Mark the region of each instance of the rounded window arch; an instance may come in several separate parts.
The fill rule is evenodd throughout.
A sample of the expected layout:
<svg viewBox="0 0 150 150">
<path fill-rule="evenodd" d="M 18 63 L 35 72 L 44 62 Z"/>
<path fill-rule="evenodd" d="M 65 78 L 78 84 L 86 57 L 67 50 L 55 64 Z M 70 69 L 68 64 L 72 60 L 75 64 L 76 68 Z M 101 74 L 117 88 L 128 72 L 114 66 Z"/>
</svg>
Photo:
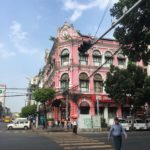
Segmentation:
<svg viewBox="0 0 150 150">
<path fill-rule="evenodd" d="M 90 106 L 88 102 L 84 101 L 80 103 L 80 114 L 89 114 L 90 108 Z"/>
<path fill-rule="evenodd" d="M 99 74 L 95 74 L 93 79 L 94 81 L 94 91 L 98 93 L 101 92 L 103 92 L 103 80 L 101 75 Z"/>
<path fill-rule="evenodd" d="M 61 53 L 61 65 L 64 66 L 69 64 L 69 50 L 68 49 L 64 49 Z"/>
<path fill-rule="evenodd" d="M 124 55 L 122 54 L 124 53 L 118 53 L 117 60 L 118 58 L 118 65 L 120 65 L 124 66 L 126 63 L 126 59 Z"/>
<path fill-rule="evenodd" d="M 86 73 L 82 73 L 79 75 L 79 79 L 80 87 L 81 92 L 88 92 L 89 90 L 89 82 L 88 75 Z"/>
<path fill-rule="evenodd" d="M 113 64 L 113 57 L 111 52 L 110 51 L 106 51 L 108 52 L 105 52 L 105 61 L 107 61 L 106 64 L 106 66 Z"/>
<path fill-rule="evenodd" d="M 66 73 L 64 73 L 61 77 L 61 81 L 60 79 L 61 85 L 61 89 L 65 89 L 69 88 L 69 75 Z"/>
<path fill-rule="evenodd" d="M 102 64 L 102 59 L 101 54 L 99 50 L 94 50 L 93 53 L 93 62 L 94 66 L 98 66 Z"/>
<path fill-rule="evenodd" d="M 94 50 L 93 52 L 93 56 L 97 56 L 101 57 L 101 54 L 99 50 Z"/>
</svg>

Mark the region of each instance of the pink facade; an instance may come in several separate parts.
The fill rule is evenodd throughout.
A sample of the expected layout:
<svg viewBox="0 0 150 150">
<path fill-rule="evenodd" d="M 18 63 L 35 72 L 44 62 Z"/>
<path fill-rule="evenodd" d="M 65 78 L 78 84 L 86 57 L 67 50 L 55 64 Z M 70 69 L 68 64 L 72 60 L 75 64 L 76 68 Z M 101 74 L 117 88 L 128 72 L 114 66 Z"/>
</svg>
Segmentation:
<svg viewBox="0 0 150 150">
<path fill-rule="evenodd" d="M 108 39 L 99 40 L 99 42 L 87 51 L 86 55 L 80 55 L 78 49 L 78 48 L 83 41 L 93 40 L 93 37 L 83 35 L 75 30 L 73 26 L 66 23 L 65 25 L 58 30 L 58 33 L 52 49 L 50 53 L 49 57 L 47 57 L 47 64 L 45 67 L 45 71 L 44 75 L 45 77 L 44 82 L 44 86 L 51 87 L 55 88 L 57 92 L 57 96 L 53 102 L 53 107 L 52 115 L 55 120 L 59 120 L 65 117 L 66 109 L 66 99 L 68 103 L 68 117 L 71 120 L 75 118 L 78 118 L 80 114 L 88 114 L 92 116 L 96 115 L 97 110 L 96 109 L 96 95 L 98 95 L 99 100 L 100 104 L 99 108 L 101 114 L 106 120 L 108 123 L 108 119 L 114 117 L 116 114 L 118 117 L 122 117 L 122 107 L 115 104 L 111 99 L 107 97 L 103 84 L 106 78 L 106 74 L 109 70 L 111 64 L 118 66 L 125 69 L 127 62 L 127 58 L 121 54 L 117 54 L 107 63 L 99 70 L 98 70 L 96 74 L 90 77 L 91 74 L 102 64 L 116 51 L 119 46 L 118 42 L 114 40 Z M 69 93 L 63 94 L 64 90 L 69 88 Z M 55 103 L 56 100 L 61 102 Z"/>
</svg>

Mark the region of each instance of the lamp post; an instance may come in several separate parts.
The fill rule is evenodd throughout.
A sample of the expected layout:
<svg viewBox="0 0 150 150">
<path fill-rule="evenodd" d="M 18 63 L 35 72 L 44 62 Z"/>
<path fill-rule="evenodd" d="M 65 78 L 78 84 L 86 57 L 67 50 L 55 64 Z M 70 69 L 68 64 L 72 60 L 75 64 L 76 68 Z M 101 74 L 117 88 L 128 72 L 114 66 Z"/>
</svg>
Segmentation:
<svg viewBox="0 0 150 150">
<path fill-rule="evenodd" d="M 101 117 L 99 107 L 100 96 L 98 95 L 96 95 L 97 108 L 97 113 L 99 124 L 100 132 L 101 130 Z"/>
<path fill-rule="evenodd" d="M 131 127 L 133 131 L 134 127 L 134 105 L 131 105 L 130 108 L 130 113 L 132 122 L 131 123 Z"/>
<path fill-rule="evenodd" d="M 37 108 L 36 121 L 36 125 L 35 123 L 36 127 L 37 128 L 38 128 L 39 120 L 39 115 L 38 117 L 39 113 L 38 115 L 39 111 L 39 102 L 37 102 Z"/>
</svg>

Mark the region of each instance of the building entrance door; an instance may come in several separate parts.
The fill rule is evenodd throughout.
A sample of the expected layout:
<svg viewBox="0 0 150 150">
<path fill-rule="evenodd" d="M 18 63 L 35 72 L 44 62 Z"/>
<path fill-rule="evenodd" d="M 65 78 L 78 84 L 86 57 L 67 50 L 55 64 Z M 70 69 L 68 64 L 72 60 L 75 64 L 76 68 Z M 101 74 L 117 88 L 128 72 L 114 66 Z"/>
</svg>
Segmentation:
<svg viewBox="0 0 150 150">
<path fill-rule="evenodd" d="M 80 114 L 89 114 L 90 110 L 90 106 L 85 100 L 83 103 L 82 101 L 79 108 L 80 110 Z"/>
</svg>

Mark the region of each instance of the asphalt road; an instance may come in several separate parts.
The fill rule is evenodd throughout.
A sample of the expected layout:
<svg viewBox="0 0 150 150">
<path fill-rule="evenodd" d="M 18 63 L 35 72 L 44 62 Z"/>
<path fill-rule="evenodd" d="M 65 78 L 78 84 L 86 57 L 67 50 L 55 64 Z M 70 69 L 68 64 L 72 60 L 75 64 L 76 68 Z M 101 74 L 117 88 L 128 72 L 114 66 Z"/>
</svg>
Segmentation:
<svg viewBox="0 0 150 150">
<path fill-rule="evenodd" d="M 64 150 L 70 150 L 68 149 L 77 150 L 81 149 L 88 150 L 113 150 L 112 145 L 112 141 L 108 142 L 107 137 L 108 132 L 98 133 L 79 133 L 78 135 L 74 135 L 70 132 L 34 132 L 31 130 L 26 131 L 22 130 L 15 130 L 9 131 L 11 130 L 6 130 L 6 124 L 4 124 L 0 123 L 0 149 L 3 150 Z M 150 150 L 150 131 L 137 131 L 135 132 L 128 132 L 128 138 L 127 140 L 123 139 L 123 146 L 122 150 Z"/>
<path fill-rule="evenodd" d="M 6 128 L 6 124 L 0 122 L 0 150 L 51 150 L 62 150 L 62 147 L 54 142 L 50 140 L 46 137 L 33 132 L 32 130 L 24 131 L 26 130 L 7 130 Z"/>
<path fill-rule="evenodd" d="M 150 150 L 150 131 L 133 131 L 131 132 L 127 132 L 128 136 L 129 137 L 125 140 L 123 137 L 123 145 L 122 150 Z M 108 141 L 107 137 L 108 133 L 82 133 L 81 135 L 89 138 L 96 139 L 100 139 L 98 140 L 103 141 L 107 144 L 112 144 L 112 138 L 108 143 Z"/>
</svg>

